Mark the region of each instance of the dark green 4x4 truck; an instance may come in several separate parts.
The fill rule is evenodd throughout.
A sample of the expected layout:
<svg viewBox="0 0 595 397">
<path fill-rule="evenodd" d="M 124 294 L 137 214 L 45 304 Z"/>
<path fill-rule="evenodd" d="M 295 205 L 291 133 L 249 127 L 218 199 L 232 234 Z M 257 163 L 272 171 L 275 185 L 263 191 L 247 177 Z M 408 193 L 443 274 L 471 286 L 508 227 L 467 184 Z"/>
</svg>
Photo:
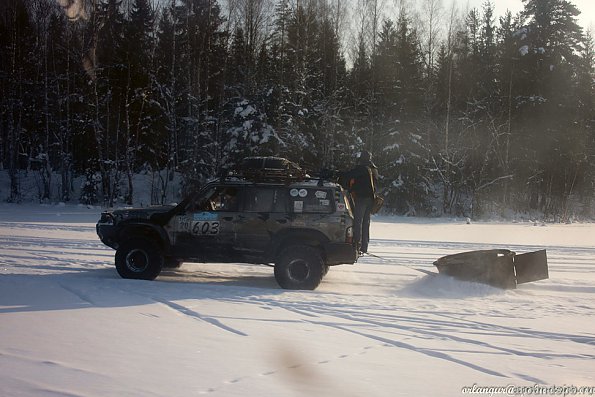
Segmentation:
<svg viewBox="0 0 595 397">
<path fill-rule="evenodd" d="M 242 175 L 222 178 L 207 183 L 200 191 L 174 206 L 104 211 L 97 225 L 97 233 L 102 242 L 116 250 L 115 267 L 122 278 L 153 280 L 159 275 L 163 267 L 177 267 L 183 262 L 197 262 L 273 264 L 275 277 L 280 286 L 287 289 L 315 289 L 328 271 L 329 266 L 354 263 L 358 256 L 352 244 L 353 218 L 347 194 L 339 184 L 323 179 L 313 179 L 293 171 L 292 164 L 281 158 L 252 158 L 250 167 Z M 255 168 L 255 163 L 262 167 Z"/>
</svg>

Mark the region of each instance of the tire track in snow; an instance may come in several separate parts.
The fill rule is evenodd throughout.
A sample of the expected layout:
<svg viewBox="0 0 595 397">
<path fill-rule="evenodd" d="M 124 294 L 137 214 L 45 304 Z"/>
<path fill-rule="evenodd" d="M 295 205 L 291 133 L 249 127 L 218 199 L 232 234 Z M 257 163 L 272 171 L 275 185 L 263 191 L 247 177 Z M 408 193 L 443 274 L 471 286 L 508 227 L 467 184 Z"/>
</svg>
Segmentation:
<svg viewBox="0 0 595 397">
<path fill-rule="evenodd" d="M 475 336 L 482 336 L 478 331 L 496 332 L 504 337 L 541 338 L 548 340 L 568 341 L 590 345 L 595 344 L 595 339 L 578 335 L 560 334 L 537 331 L 525 330 L 474 321 L 470 321 L 440 313 L 433 313 L 433 315 L 439 315 L 456 321 L 447 321 L 435 319 L 428 319 L 412 316 L 388 315 L 377 315 L 373 313 L 357 312 L 347 312 L 343 308 L 343 315 L 337 315 L 336 311 L 321 307 L 314 307 L 295 309 L 289 309 L 285 306 L 279 306 L 297 313 L 308 311 L 329 317 L 349 321 L 363 325 L 371 325 L 383 329 L 391 328 L 407 332 L 409 336 L 419 338 L 420 333 L 434 339 L 441 339 L 450 340 L 454 342 L 473 345 L 507 354 L 523 357 L 532 357 L 544 359 L 582 359 L 591 360 L 595 359 L 595 354 L 567 354 L 528 352 L 499 346 L 476 339 L 454 335 L 453 330 L 458 332 L 467 331 L 473 331 Z M 434 330 L 437 326 L 442 328 L 444 332 Z M 411 325 L 398 325 L 400 321 Z M 434 329 L 426 329 L 430 326 Z"/>
<path fill-rule="evenodd" d="M 407 343 L 390 339 L 364 332 L 353 330 L 355 329 L 350 329 L 338 324 L 329 324 L 321 322 L 311 322 L 314 324 L 326 326 L 352 333 L 396 347 L 407 349 L 416 352 L 432 357 L 448 361 L 454 363 L 462 365 L 469 368 L 489 375 L 507 378 L 507 376 L 499 372 L 453 357 L 445 353 L 430 349 L 417 347 Z M 539 382 L 544 384 L 546 382 Z"/>
<path fill-rule="evenodd" d="M 89 296 L 81 292 L 76 290 L 73 288 L 62 283 L 58 283 L 58 284 L 61 288 L 75 296 L 82 301 L 92 306 L 98 306 Z"/>
<path fill-rule="evenodd" d="M 57 223 L 37 222 L 30 222 L 26 223 L 18 222 L 0 222 L 0 228 L 7 229 L 17 229 L 15 230 L 29 229 L 49 231 L 56 232 L 62 231 L 71 232 L 78 232 L 82 233 L 91 232 L 95 232 L 95 224 L 84 226 L 80 225 L 72 226 L 72 224 L 56 222 Z M 61 219 L 55 219 L 58 221 Z"/>
<path fill-rule="evenodd" d="M 465 320 L 443 313 L 436 313 L 436 315 L 461 321 L 474 324 L 484 329 L 491 329 L 493 328 L 505 331 L 512 332 L 512 336 L 523 337 L 540 337 L 548 340 L 569 341 L 582 344 L 595 345 L 595 336 L 591 337 L 579 335 L 556 333 L 534 330 L 530 330 L 519 328 L 514 328 L 500 325 L 490 324 L 474 320 Z M 582 358 L 595 359 L 595 355 L 581 355 Z M 577 356 L 572 356 L 569 358 L 573 358 Z"/>
<path fill-rule="evenodd" d="M 321 321 L 316 321 L 304 319 L 303 321 L 311 324 L 329 327 L 358 335 L 389 345 L 420 353 L 431 357 L 440 359 L 455 363 L 492 376 L 506 377 L 506 375 L 500 373 L 471 363 L 466 361 L 455 358 L 447 354 L 433 350 L 414 346 L 414 345 L 407 343 L 386 338 L 361 331 L 356 330 L 350 327 L 348 329 L 345 325 L 334 323 L 329 323 Z M 371 324 L 368 322 L 351 318 L 325 313 L 320 313 L 331 317 L 354 322 L 363 322 L 369 325 L 379 325 L 377 324 Z M 281 306 L 279 306 L 291 312 L 297 313 L 301 313 L 301 311 L 297 311 L 292 308 Z M 449 337 L 449 335 L 444 335 L 444 337 Z"/>
<path fill-rule="evenodd" d="M 446 353 L 431 349 L 416 346 L 412 344 L 372 334 L 371 332 L 366 332 L 344 324 L 304 319 L 302 321 L 315 325 L 328 327 L 351 333 L 392 346 L 402 348 L 428 356 L 461 365 L 488 375 L 506 378 L 509 376 L 497 371 L 452 356 Z M 460 343 L 470 344 L 490 349 L 498 350 L 504 353 L 522 356 L 526 356 L 537 357 L 533 354 L 527 353 L 516 350 L 498 347 L 484 342 L 466 338 L 458 337 L 450 334 L 425 330 L 411 326 L 399 326 L 391 323 L 355 318 L 350 315 L 340 316 L 320 308 L 314 308 L 310 307 L 309 310 L 314 311 L 321 315 L 364 325 L 371 325 L 376 326 L 380 329 L 390 328 L 397 329 L 412 333 L 408 336 L 415 338 L 419 338 L 419 334 L 423 334 L 432 338 L 430 339 L 445 339 Z M 299 314 L 303 313 L 304 309 L 299 309 L 289 308 L 285 306 L 279 306 L 291 312 Z M 554 358 L 553 355 L 544 355 L 540 358 Z M 401 317 L 407 321 L 412 320 L 407 317 Z M 426 319 L 425 325 L 431 324 Z M 420 321 L 424 321 L 421 319 L 414 319 Z M 454 327 L 456 324 L 449 324 Z M 544 383 L 543 380 L 538 383 Z"/>
<path fill-rule="evenodd" d="M 578 355 L 574 354 L 558 354 L 546 353 L 528 352 L 499 346 L 479 340 L 458 336 L 451 333 L 446 333 L 410 326 L 405 326 L 373 320 L 358 318 L 357 319 L 350 316 L 338 316 L 341 318 L 376 326 L 382 329 L 389 328 L 394 328 L 413 333 L 417 333 L 429 336 L 433 339 L 445 339 L 460 343 L 474 345 L 512 355 L 524 357 L 532 357 L 546 359 L 554 359 L 569 358 L 574 359 L 578 358 L 591 360 L 595 359 L 595 355 L 583 354 Z M 450 327 L 454 328 L 472 330 L 468 325 L 465 325 L 465 320 L 461 319 L 461 323 L 452 323 Z M 500 335 L 507 337 L 519 335 L 511 335 L 509 331 L 516 331 L 515 329 L 502 327 L 494 325 L 493 327 L 502 329 L 508 331 Z M 482 328 L 483 331 L 489 331 L 487 324 L 483 324 L 487 327 Z M 410 322 L 409 318 L 403 317 L 403 320 Z M 476 333 L 475 336 L 481 336 Z M 427 325 L 431 325 L 427 321 Z"/>
<path fill-rule="evenodd" d="M 549 258 L 550 253 L 561 251 L 567 254 L 571 252 L 576 255 L 593 253 L 594 247 L 584 246 L 545 245 L 533 244 L 502 244 L 452 241 L 423 241 L 417 240 L 379 239 L 375 238 L 370 244 L 371 248 L 385 249 L 388 246 L 396 246 L 404 248 L 415 248 L 420 255 L 424 250 L 429 249 L 435 252 L 436 247 L 440 247 L 444 252 L 451 251 L 459 252 L 486 249 L 494 249 L 498 248 L 511 250 L 520 254 L 531 251 L 547 249 Z"/>
<path fill-rule="evenodd" d="M 430 349 L 418 347 L 408 343 L 391 339 L 355 329 L 353 326 L 346 326 L 345 324 L 331 323 L 309 319 L 302 319 L 303 322 L 318 326 L 322 326 L 329 327 L 351 333 L 380 342 L 379 346 L 387 346 L 403 348 L 411 351 L 416 352 L 435 358 L 444 360 L 461 365 L 488 375 L 507 378 L 508 376 L 497 371 L 477 365 L 468 361 L 462 360 L 445 353 Z M 275 302 L 269 302 L 270 305 L 310 318 L 320 318 L 320 316 L 326 316 L 355 323 L 363 323 L 360 325 L 354 324 L 358 328 L 367 325 L 396 328 L 410 332 L 413 332 L 413 337 L 418 337 L 415 332 L 419 332 L 419 328 L 407 327 L 395 327 L 393 323 L 388 324 L 383 322 L 357 319 L 350 315 L 343 316 L 337 315 L 330 311 L 319 307 L 310 306 L 300 308 L 288 307 Z M 459 342 L 470 343 L 476 345 L 478 341 L 462 338 L 453 338 L 451 335 L 434 332 L 425 331 L 429 336 L 450 339 Z M 365 352 L 376 346 L 366 346 L 360 354 L 365 354 Z M 497 349 L 499 348 L 486 344 L 480 343 L 479 346 Z M 325 364 L 330 361 L 324 359 L 316 364 Z M 349 355 L 343 355 L 338 358 L 344 359 Z M 454 326 L 451 322 L 442 322 Z M 412 320 L 409 318 L 401 316 L 403 319 Z M 425 320 L 427 326 L 429 322 Z M 544 383 L 543 380 L 538 383 Z M 505 350 L 506 353 L 511 353 Z"/>
<path fill-rule="evenodd" d="M 438 325 L 443 327 L 456 329 L 460 331 L 463 330 L 475 331 L 479 330 L 496 333 L 502 336 L 510 336 L 535 338 L 536 337 L 550 340 L 565 341 L 569 341 L 582 344 L 595 345 L 595 336 L 591 337 L 583 335 L 566 334 L 516 328 L 500 325 L 465 319 L 452 315 L 437 312 L 431 313 L 431 315 L 444 317 L 454 321 L 447 321 L 435 319 L 429 320 L 419 317 L 395 315 L 382 315 L 371 313 L 347 311 L 343 310 L 345 316 L 337 316 L 334 311 L 331 311 L 325 308 L 317 308 L 318 313 L 355 321 L 370 321 L 371 325 L 376 325 L 380 327 L 394 327 L 394 321 L 404 321 L 410 323 L 415 323 L 425 326 L 429 325 L 434 326 Z M 595 359 L 595 355 L 537 355 L 534 357 L 547 358 L 580 358 Z M 404 330 L 417 332 L 421 328 L 403 327 Z M 511 349 L 512 353 L 523 356 L 528 354 Z M 360 318 L 353 318 L 354 314 Z M 442 337 L 441 333 L 436 334 Z M 382 322 L 384 320 L 389 322 Z"/>
<path fill-rule="evenodd" d="M 182 305 L 166 300 L 156 298 L 152 297 L 151 299 L 166 306 L 175 311 L 191 318 L 203 321 L 224 330 L 240 336 L 250 336 L 242 331 L 237 330 L 222 323 L 218 320 L 214 318 L 203 315 L 197 312 Z"/>
</svg>

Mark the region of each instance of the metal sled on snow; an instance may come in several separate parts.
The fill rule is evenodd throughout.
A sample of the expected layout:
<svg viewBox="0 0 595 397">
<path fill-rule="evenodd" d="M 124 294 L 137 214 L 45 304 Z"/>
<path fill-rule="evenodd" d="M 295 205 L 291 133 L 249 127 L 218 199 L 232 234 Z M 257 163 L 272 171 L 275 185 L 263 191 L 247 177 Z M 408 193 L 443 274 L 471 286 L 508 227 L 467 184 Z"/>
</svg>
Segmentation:
<svg viewBox="0 0 595 397">
<path fill-rule="evenodd" d="M 485 250 L 473 251 L 450 255 L 439 258 L 434 264 L 440 273 L 462 280 L 482 283 L 505 289 L 514 289 L 517 285 L 549 278 L 546 249 L 518 255 L 512 251 L 504 249 L 495 249 L 493 250 Z"/>
</svg>

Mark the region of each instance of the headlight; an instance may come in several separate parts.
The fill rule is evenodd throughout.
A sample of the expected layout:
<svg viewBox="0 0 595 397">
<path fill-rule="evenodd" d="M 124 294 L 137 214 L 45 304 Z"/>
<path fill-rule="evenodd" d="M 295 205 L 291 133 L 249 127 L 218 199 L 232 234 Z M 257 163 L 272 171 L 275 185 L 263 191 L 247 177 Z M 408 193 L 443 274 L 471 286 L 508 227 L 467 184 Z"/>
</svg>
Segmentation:
<svg viewBox="0 0 595 397">
<path fill-rule="evenodd" d="M 99 223 L 104 224 L 111 225 L 115 224 L 113 215 L 109 213 L 102 213 L 100 218 Z"/>
</svg>

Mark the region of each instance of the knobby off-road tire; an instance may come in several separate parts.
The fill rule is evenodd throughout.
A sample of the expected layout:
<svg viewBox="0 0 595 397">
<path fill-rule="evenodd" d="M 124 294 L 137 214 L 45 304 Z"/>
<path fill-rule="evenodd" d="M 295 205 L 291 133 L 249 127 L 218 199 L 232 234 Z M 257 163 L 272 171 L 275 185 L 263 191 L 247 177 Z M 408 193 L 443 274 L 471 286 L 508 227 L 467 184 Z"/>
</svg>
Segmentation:
<svg viewBox="0 0 595 397">
<path fill-rule="evenodd" d="M 321 282 L 325 265 L 318 250 L 312 247 L 301 245 L 295 245 L 284 249 L 279 256 L 275 264 L 274 272 L 276 280 L 281 287 L 285 289 L 304 290 L 314 290 Z"/>
<path fill-rule="evenodd" d="M 133 279 L 154 280 L 160 273 L 163 266 L 164 258 L 162 253 L 155 243 L 147 240 L 139 239 L 132 239 L 122 244 L 116 252 L 115 259 L 115 263 L 117 271 L 122 278 L 129 279 Z"/>
</svg>

